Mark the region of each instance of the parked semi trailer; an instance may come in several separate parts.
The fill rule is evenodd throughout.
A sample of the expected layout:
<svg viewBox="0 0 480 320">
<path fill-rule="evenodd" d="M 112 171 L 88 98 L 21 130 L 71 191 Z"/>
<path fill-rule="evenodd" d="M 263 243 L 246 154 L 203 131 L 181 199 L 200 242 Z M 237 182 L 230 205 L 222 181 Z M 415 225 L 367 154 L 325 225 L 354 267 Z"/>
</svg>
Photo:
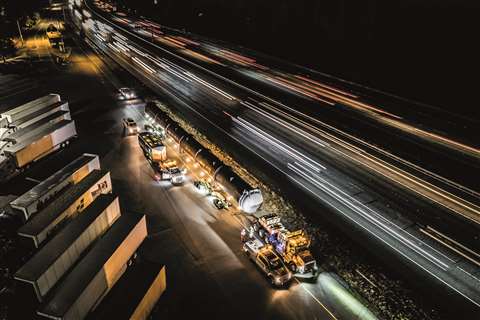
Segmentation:
<svg viewBox="0 0 480 320">
<path fill-rule="evenodd" d="M 32 217 L 26 224 L 19 228 L 17 233 L 20 237 L 23 243 L 37 248 L 64 225 L 67 222 L 81 212 L 87 207 L 101 194 L 111 193 L 112 189 L 111 180 L 109 171 L 103 170 L 94 170 L 77 184 L 70 187 L 61 195 L 51 203 Z"/>
<path fill-rule="evenodd" d="M 35 111 L 33 111 L 12 122 L 8 122 L 4 125 L 3 132 L 0 137 L 4 137 L 7 135 L 19 130 L 27 127 L 41 120 L 54 114 L 60 115 L 63 114 L 67 114 L 70 119 L 69 111 L 69 107 L 68 102 L 60 101 L 43 107 Z"/>
<path fill-rule="evenodd" d="M 54 290 L 50 296 L 50 300 L 38 310 L 37 315 L 50 319 L 85 319 L 92 309 L 100 303 L 124 273 L 129 263 L 136 251 L 147 235 L 145 215 L 127 213 L 121 215 L 103 237 L 99 239 L 83 258 L 74 267 Z"/>
<path fill-rule="evenodd" d="M 118 197 L 111 195 L 100 195 L 94 202 L 60 232 L 56 235 L 44 246 L 24 265 L 15 273 L 14 278 L 26 289 L 26 293 L 34 293 L 38 301 L 42 302 L 47 294 L 77 261 L 84 251 L 106 231 L 120 216 L 120 209 Z"/>
<path fill-rule="evenodd" d="M 22 220 L 26 221 L 34 214 L 48 205 L 60 192 L 65 190 L 68 186 L 77 184 L 79 182 L 91 172 L 100 169 L 100 162 L 98 156 L 93 154 L 83 154 L 63 168 L 56 172 L 47 179 L 43 181 L 16 199 L 10 202 L 10 206 L 19 212 Z"/>
<path fill-rule="evenodd" d="M 148 118 L 154 125 L 154 127 L 173 139 L 179 144 L 180 151 L 188 154 L 198 162 L 213 178 L 218 183 L 231 195 L 235 198 L 240 208 L 246 213 L 250 214 L 256 212 L 263 202 L 263 197 L 261 191 L 257 188 L 251 186 L 233 171 L 230 167 L 226 165 L 206 148 L 201 145 L 196 139 L 184 130 L 153 102 L 149 102 L 145 107 L 145 112 Z"/>
<path fill-rule="evenodd" d="M 34 100 L 30 101 L 19 106 L 14 108 L 10 108 L 1 112 L 0 114 L 0 118 L 5 118 L 9 124 L 29 114 L 37 111 L 45 107 L 61 101 L 60 95 L 56 94 L 49 94 Z"/>
<path fill-rule="evenodd" d="M 67 146 L 72 138 L 77 136 L 75 122 L 71 120 L 63 120 L 59 122 L 49 124 L 39 132 L 33 135 L 28 135 L 28 138 L 20 138 L 8 141 L 4 141 L 0 148 L 0 180 L 6 180 L 16 173 L 21 171 L 33 162 L 38 160 L 58 149 Z"/>
</svg>

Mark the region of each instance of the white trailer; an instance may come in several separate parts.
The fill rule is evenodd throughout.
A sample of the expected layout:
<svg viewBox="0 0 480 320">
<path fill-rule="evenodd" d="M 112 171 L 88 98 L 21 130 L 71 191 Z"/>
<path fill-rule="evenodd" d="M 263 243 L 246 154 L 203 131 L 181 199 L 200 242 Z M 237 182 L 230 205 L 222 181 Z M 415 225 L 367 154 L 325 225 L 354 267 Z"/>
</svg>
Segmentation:
<svg viewBox="0 0 480 320">
<path fill-rule="evenodd" d="M 15 128 L 7 128 L 7 131 L 1 136 L 1 140 L 9 142 L 12 144 L 18 143 L 24 140 L 28 140 L 29 138 L 38 134 L 48 128 L 53 124 L 59 122 L 63 120 L 71 120 L 70 113 L 63 111 L 59 111 L 48 115 L 29 125 L 22 128 L 18 128 L 16 131 Z"/>
<path fill-rule="evenodd" d="M 96 307 L 114 286 L 126 270 L 128 263 L 147 235 L 146 217 L 142 214 L 126 213 L 121 215 L 103 237 L 99 239 L 83 258 L 61 281 L 59 285 L 55 288 L 50 296 L 50 300 L 37 311 L 37 315 L 50 319 L 85 319 L 91 310 Z"/>
<path fill-rule="evenodd" d="M 65 114 L 70 112 L 68 102 L 61 101 L 50 105 L 48 105 L 17 120 L 7 125 L 0 137 L 5 137 L 5 135 L 10 134 L 16 131 L 27 127 L 53 114 Z M 70 118 L 70 115 L 67 116 Z"/>
<path fill-rule="evenodd" d="M 112 187 L 110 173 L 105 170 L 93 170 L 90 174 L 83 179 L 77 184 L 72 186 L 51 203 L 32 217 L 29 221 L 17 230 L 20 240 L 31 247 L 38 247 L 74 217 L 79 214 L 95 200 L 100 194 L 107 194 L 112 192 Z"/>
<path fill-rule="evenodd" d="M 56 94 L 49 94 L 47 95 L 29 102 L 17 107 L 1 113 L 0 116 L 1 118 L 5 118 L 9 124 L 23 117 L 44 107 L 61 101 L 60 99 L 60 95 Z"/>
<path fill-rule="evenodd" d="M 120 211 L 119 200 L 117 196 L 109 195 L 100 195 L 82 214 L 77 217 L 60 232 L 56 235 L 43 247 L 24 265 L 15 273 L 14 278 L 29 289 L 30 293 L 34 293 L 40 303 L 50 291 L 77 261 L 85 250 L 105 232 L 120 216 Z"/>
<path fill-rule="evenodd" d="M 16 141 L 10 141 L 1 146 L 0 169 L 0 180 L 6 180 L 16 173 L 22 170 L 31 163 L 44 157 L 54 151 L 69 144 L 70 140 L 77 136 L 75 122 L 71 120 L 63 120 L 57 123 L 49 124 L 44 129 L 32 136 L 28 134 L 29 138 Z"/>
<path fill-rule="evenodd" d="M 92 171 L 100 169 L 100 163 L 98 155 L 90 154 L 85 153 L 60 170 L 56 172 L 47 179 L 43 181 L 10 203 L 10 206 L 19 211 L 23 221 L 27 221 L 34 213 L 43 208 L 53 200 L 61 191 L 66 189 L 70 185 L 74 185 L 78 183 Z"/>
</svg>

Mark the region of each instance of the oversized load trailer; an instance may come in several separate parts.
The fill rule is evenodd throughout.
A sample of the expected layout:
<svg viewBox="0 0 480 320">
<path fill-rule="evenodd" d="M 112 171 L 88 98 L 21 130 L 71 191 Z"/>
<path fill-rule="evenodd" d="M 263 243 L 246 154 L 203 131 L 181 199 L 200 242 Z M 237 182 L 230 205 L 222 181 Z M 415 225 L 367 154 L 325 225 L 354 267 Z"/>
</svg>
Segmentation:
<svg viewBox="0 0 480 320">
<path fill-rule="evenodd" d="M 0 115 L 1 118 L 5 118 L 9 124 L 29 114 L 37 111 L 47 106 L 61 101 L 60 95 L 56 94 L 49 94 L 21 105 L 15 108 L 11 109 L 7 111 L 3 111 Z"/>
<path fill-rule="evenodd" d="M 39 316 L 51 319 L 83 319 L 98 305 L 124 273 L 130 260 L 147 235 L 146 219 L 144 215 L 127 213 L 121 215 L 108 231 L 95 244 L 78 264 L 70 271 L 53 291 L 48 302 L 36 312 Z"/>
<path fill-rule="evenodd" d="M 29 126 L 54 113 L 69 113 L 69 107 L 68 102 L 61 101 L 53 104 L 48 105 L 17 120 L 11 123 L 9 123 L 7 127 L 2 136 L 3 138 L 6 134 L 10 134 L 20 129 L 25 128 Z"/>
<path fill-rule="evenodd" d="M 23 221 L 27 221 L 34 213 L 43 208 L 60 192 L 69 186 L 76 184 L 95 169 L 100 170 L 100 162 L 97 155 L 85 153 L 60 170 L 56 172 L 47 179 L 37 185 L 10 203 L 11 207 L 19 211 Z"/>
<path fill-rule="evenodd" d="M 89 319 L 120 319 L 143 320 L 148 319 L 153 308 L 163 293 L 166 289 L 166 266 L 145 262 L 141 262 L 130 267 L 101 303 L 89 317 Z"/>
<path fill-rule="evenodd" d="M 56 235 L 44 246 L 22 267 L 15 273 L 14 278 L 32 288 L 38 301 L 41 302 L 49 292 L 61 278 L 76 262 L 83 252 L 115 222 L 120 216 L 120 209 L 118 197 L 111 195 L 100 195 L 94 202 L 60 232 Z"/>
<path fill-rule="evenodd" d="M 139 144 L 142 149 L 145 156 L 155 162 L 167 160 L 167 153 L 166 146 L 162 142 L 159 136 L 153 133 L 149 132 L 142 132 L 138 134 L 138 140 Z"/>
<path fill-rule="evenodd" d="M 61 195 L 45 208 L 34 215 L 27 223 L 20 227 L 17 233 L 27 245 L 33 246 L 38 248 L 54 231 L 59 229 L 63 224 L 82 211 L 92 203 L 95 198 L 101 194 L 111 193 L 112 189 L 111 180 L 109 171 L 103 170 L 94 170 L 77 184 L 70 187 Z"/>
<path fill-rule="evenodd" d="M 214 179 L 218 183 L 230 194 L 235 198 L 240 208 L 246 213 L 253 213 L 257 211 L 263 202 L 263 197 L 261 191 L 257 188 L 253 188 L 245 181 L 206 148 L 205 148 L 192 136 L 186 132 L 153 102 L 149 102 L 145 107 L 145 112 L 148 119 L 176 141 L 179 145 L 181 152 L 185 152 L 197 161 Z"/>
<path fill-rule="evenodd" d="M 0 157 L 0 180 L 6 180 L 17 172 L 21 171 L 28 165 L 69 144 L 70 140 L 77 136 L 77 134 L 74 120 L 63 120 L 59 122 L 50 124 L 37 134 L 17 143 L 5 142 L 1 148 L 2 155 Z"/>
</svg>

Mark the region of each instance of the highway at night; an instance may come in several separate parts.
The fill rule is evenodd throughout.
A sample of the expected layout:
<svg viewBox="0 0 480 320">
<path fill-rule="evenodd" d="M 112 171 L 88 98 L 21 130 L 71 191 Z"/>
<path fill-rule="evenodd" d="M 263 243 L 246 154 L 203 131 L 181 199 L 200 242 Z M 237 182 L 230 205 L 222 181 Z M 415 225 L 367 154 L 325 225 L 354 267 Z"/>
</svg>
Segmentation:
<svg viewBox="0 0 480 320">
<path fill-rule="evenodd" d="M 315 202 L 327 208 L 318 213 L 346 232 L 351 232 L 362 239 L 381 254 L 388 253 L 392 261 L 396 261 L 440 286 L 446 286 L 453 297 L 465 301 L 467 308 L 480 308 L 480 257 L 478 250 L 480 214 L 478 186 L 478 175 L 473 174 L 460 181 L 463 172 L 478 172 L 480 152 L 478 148 L 406 120 L 400 114 L 363 101 L 356 92 L 276 68 L 277 62 L 268 65 L 266 58 L 254 58 L 225 47 L 158 26 L 153 23 L 103 11 L 88 1 L 82 9 L 73 11 L 73 19 L 82 26 L 91 46 L 116 62 L 152 89 L 176 102 L 172 106 L 202 132 L 210 131 L 215 140 L 239 149 L 237 155 L 244 158 L 253 157 L 263 178 L 274 185 L 289 182 L 303 192 L 302 197 L 315 201 L 307 206 L 315 207 Z M 441 170 L 451 168 L 445 176 Z M 373 136 L 381 138 L 383 142 L 376 141 Z M 265 168 L 271 168 L 270 175 Z"/>
</svg>

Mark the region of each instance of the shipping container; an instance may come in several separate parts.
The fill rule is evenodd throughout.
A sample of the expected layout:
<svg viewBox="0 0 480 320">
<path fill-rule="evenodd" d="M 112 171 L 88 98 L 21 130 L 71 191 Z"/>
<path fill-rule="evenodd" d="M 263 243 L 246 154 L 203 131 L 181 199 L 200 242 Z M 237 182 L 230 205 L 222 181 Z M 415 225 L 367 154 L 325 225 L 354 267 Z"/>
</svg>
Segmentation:
<svg viewBox="0 0 480 320">
<path fill-rule="evenodd" d="M 51 319 L 84 319 L 92 309 L 96 307 L 124 273 L 130 260 L 147 235 L 145 215 L 127 213 L 121 215 L 103 237 L 99 239 L 78 264 L 72 269 L 52 292 L 47 303 L 40 308 L 37 313 L 40 316 Z"/>
<path fill-rule="evenodd" d="M 1 118 L 6 118 L 9 124 L 21 118 L 46 106 L 60 101 L 60 95 L 56 94 L 49 94 L 21 105 L 15 108 L 11 109 L 7 111 L 3 111 L 0 115 Z"/>
<path fill-rule="evenodd" d="M 51 203 L 32 217 L 26 224 L 19 228 L 18 235 L 23 238 L 24 242 L 38 248 L 42 243 L 66 222 L 82 211 L 93 202 L 94 199 L 101 194 L 112 193 L 112 188 L 110 174 L 107 170 L 94 170 L 77 184 L 70 186 L 67 190 Z"/>
<path fill-rule="evenodd" d="M 120 216 L 120 209 L 118 197 L 111 195 L 99 195 L 94 202 L 57 234 L 44 246 L 21 268 L 14 274 L 14 279 L 30 284 L 38 301 L 41 302 L 50 290 L 77 260 L 84 251 L 114 223 Z"/>
<path fill-rule="evenodd" d="M 128 319 L 143 320 L 148 318 L 152 310 L 159 299 L 166 289 L 166 266 L 142 261 L 129 268 L 114 287 L 95 310 L 87 319 Z"/>
<path fill-rule="evenodd" d="M 84 154 L 82 155 L 60 170 L 56 172 L 47 179 L 37 185 L 10 203 L 10 206 L 15 209 L 20 211 L 20 215 L 23 221 L 27 221 L 30 217 L 30 216 L 46 206 L 60 192 L 70 185 L 76 184 L 95 169 L 100 170 L 100 162 L 98 156 L 93 154 Z"/>
</svg>

